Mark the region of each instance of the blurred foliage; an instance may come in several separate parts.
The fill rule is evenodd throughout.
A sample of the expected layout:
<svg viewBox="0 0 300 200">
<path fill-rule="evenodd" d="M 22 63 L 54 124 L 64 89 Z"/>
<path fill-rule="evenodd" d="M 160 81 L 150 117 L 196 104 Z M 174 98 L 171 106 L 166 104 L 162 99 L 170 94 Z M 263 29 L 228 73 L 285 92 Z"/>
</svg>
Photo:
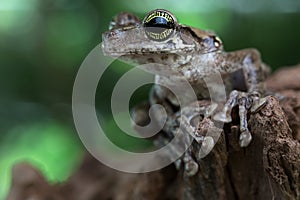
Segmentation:
<svg viewBox="0 0 300 200">
<path fill-rule="evenodd" d="M 83 149 L 78 140 L 72 120 L 71 108 L 72 86 L 77 71 L 82 61 L 93 48 L 101 42 L 101 33 L 107 30 L 109 22 L 114 15 L 122 11 L 131 11 L 142 18 L 148 11 L 157 8 L 164 8 L 172 11 L 181 23 L 201 28 L 214 30 L 220 35 L 227 51 L 250 47 L 254 47 L 260 50 L 264 61 L 275 69 L 281 66 L 292 65 L 299 63 L 300 27 L 300 2 L 296 0 L 245 1 L 237 0 L 188 0 L 175 2 L 171 0 L 141 0 L 121 1 L 113 0 L 107 1 L 85 0 L 0 0 L 0 80 L 0 169 L 0 199 L 4 195 L 9 177 L 9 168 L 14 161 L 22 159 L 32 160 L 45 169 L 46 175 L 52 180 L 62 180 L 70 174 L 71 167 L 80 156 Z M 98 84 L 101 91 L 97 93 L 97 106 L 101 123 L 105 125 L 112 139 L 121 146 L 128 147 L 140 148 L 149 143 L 122 136 L 118 136 L 121 132 L 112 121 L 110 110 L 110 100 L 112 88 L 120 76 L 127 71 L 130 67 L 120 62 L 115 62 Z M 144 87 L 132 100 L 132 105 L 146 99 L 149 87 Z M 55 162 L 67 158 L 66 162 Z M 56 121 L 48 123 L 49 119 Z"/>
<path fill-rule="evenodd" d="M 48 180 L 53 182 L 64 181 L 71 173 L 80 160 L 82 155 L 82 149 L 79 144 L 79 140 L 72 136 L 70 128 L 53 121 L 42 121 L 44 122 L 33 123 L 29 125 L 16 126 L 6 133 L 5 142 L 0 147 L 0 167 L 1 171 L 0 176 L 0 193 L 1 197 L 9 189 L 11 167 L 16 163 L 26 161 L 31 163 L 42 170 L 48 179 Z"/>
</svg>

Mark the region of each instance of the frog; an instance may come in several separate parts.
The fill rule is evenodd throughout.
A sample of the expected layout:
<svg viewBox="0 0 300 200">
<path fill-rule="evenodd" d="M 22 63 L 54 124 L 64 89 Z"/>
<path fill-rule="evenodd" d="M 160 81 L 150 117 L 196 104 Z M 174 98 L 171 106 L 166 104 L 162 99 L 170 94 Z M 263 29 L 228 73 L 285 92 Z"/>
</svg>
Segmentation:
<svg viewBox="0 0 300 200">
<path fill-rule="evenodd" d="M 149 94 L 149 105 L 143 106 L 133 110 L 134 121 L 141 124 L 149 121 L 145 114 L 139 114 L 148 112 L 149 106 L 158 104 L 163 106 L 168 117 L 162 129 L 166 134 L 166 141 L 178 133 L 178 124 L 181 123 L 184 130 L 180 130 L 180 134 L 184 135 L 192 132 L 195 140 L 205 146 L 210 146 L 202 135 L 197 133 L 199 126 L 211 126 L 216 129 L 215 122 L 231 123 L 232 119 L 231 115 L 234 107 L 239 107 L 239 147 L 245 148 L 252 142 L 252 136 L 247 123 L 249 113 L 256 112 L 266 104 L 266 95 L 265 81 L 270 71 L 269 66 L 262 62 L 260 52 L 254 48 L 243 49 L 230 52 L 225 52 L 222 40 L 214 31 L 201 29 L 179 23 L 173 13 L 164 9 L 156 9 L 151 11 L 141 20 L 134 14 L 127 12 L 123 12 L 115 16 L 109 26 L 109 30 L 102 34 L 102 49 L 105 55 L 117 58 L 126 62 L 140 65 L 150 63 L 156 63 L 149 70 L 155 73 L 155 82 Z M 204 79 L 216 73 L 222 74 L 226 80 L 226 92 L 229 96 L 220 109 L 216 111 L 216 105 L 199 102 L 209 99 L 210 95 Z M 197 97 L 199 107 L 195 110 L 195 102 L 190 102 L 188 106 L 181 108 L 177 98 L 165 85 L 181 86 L 180 77 L 187 80 Z M 197 172 L 197 159 L 193 158 L 190 148 L 181 160 L 188 175 L 193 177 Z M 172 70 L 167 76 L 155 72 L 162 70 L 160 63 Z M 162 114 L 158 108 L 154 113 L 157 123 L 162 122 Z M 201 122 L 196 125 L 192 121 L 201 114 Z M 167 142 L 156 142 L 165 144 Z M 187 96 L 186 101 L 190 101 Z"/>
</svg>

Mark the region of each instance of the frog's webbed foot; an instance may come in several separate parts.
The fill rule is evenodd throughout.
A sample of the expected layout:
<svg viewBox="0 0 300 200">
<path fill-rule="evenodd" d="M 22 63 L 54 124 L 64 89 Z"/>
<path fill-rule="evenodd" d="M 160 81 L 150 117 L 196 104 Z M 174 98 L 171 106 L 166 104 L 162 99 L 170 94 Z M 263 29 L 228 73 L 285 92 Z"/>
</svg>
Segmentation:
<svg viewBox="0 0 300 200">
<path fill-rule="evenodd" d="M 193 136 L 199 145 L 198 147 L 192 145 L 187 151 L 184 155 L 182 160 L 184 165 L 184 170 L 187 176 L 193 176 L 197 173 L 199 169 L 199 164 L 195 161 L 198 161 L 203 158 L 210 153 L 217 142 L 222 132 L 222 129 L 218 128 L 209 118 L 204 118 L 199 124 Z"/>
<path fill-rule="evenodd" d="M 185 173 L 189 176 L 193 176 L 197 173 L 199 168 L 198 163 L 194 160 L 193 156 L 198 160 L 206 156 L 211 151 L 218 140 L 222 132 L 222 129 L 217 127 L 211 119 L 207 116 L 201 115 L 208 112 L 206 111 L 198 113 L 200 112 L 189 113 L 189 117 L 185 115 L 181 115 L 178 119 L 181 125 L 180 130 L 181 134 L 185 135 L 191 139 L 196 141 L 199 145 L 199 147 L 191 146 L 188 149 L 185 153 L 181 162 L 183 162 Z M 211 103 L 211 106 L 205 107 L 210 110 L 217 106 Z M 205 110 L 200 109 L 201 112 Z M 183 111 L 184 114 L 184 108 Z"/>
<path fill-rule="evenodd" d="M 246 93 L 235 90 L 231 92 L 230 96 L 223 109 L 221 112 L 216 114 L 213 118 L 218 121 L 221 121 L 227 123 L 232 122 L 231 115 L 232 108 L 238 105 L 239 109 L 240 125 L 240 131 L 241 133 L 239 138 L 240 146 L 244 147 L 248 146 L 252 139 L 251 133 L 248 129 L 247 117 L 247 113 L 248 109 L 251 112 L 255 112 L 259 110 L 266 104 L 266 100 L 265 98 L 261 98 L 259 93 L 255 92 Z"/>
<path fill-rule="evenodd" d="M 180 113 L 180 116 L 177 117 L 178 122 L 181 126 L 182 131 L 186 134 L 190 134 L 198 143 L 202 143 L 204 139 L 204 132 L 206 133 L 210 126 L 214 126 L 213 122 L 208 118 L 212 116 L 212 115 L 218 105 L 214 103 L 212 103 L 208 101 L 198 101 L 182 109 Z M 207 123 L 209 119 L 210 123 Z"/>
</svg>

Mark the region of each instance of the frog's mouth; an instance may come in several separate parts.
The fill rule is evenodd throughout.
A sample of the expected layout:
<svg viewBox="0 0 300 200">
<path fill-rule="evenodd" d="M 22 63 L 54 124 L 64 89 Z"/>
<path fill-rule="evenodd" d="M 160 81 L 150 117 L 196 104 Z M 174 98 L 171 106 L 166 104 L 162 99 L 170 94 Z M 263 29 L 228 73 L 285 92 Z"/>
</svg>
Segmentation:
<svg viewBox="0 0 300 200">
<path fill-rule="evenodd" d="M 145 33 L 145 29 L 143 27 L 136 26 L 128 28 L 124 29 L 125 28 L 115 29 L 111 30 L 102 34 L 102 49 L 105 55 L 116 57 L 120 56 L 133 55 L 158 54 L 187 54 L 192 52 L 195 48 L 195 44 L 187 44 L 182 41 L 179 36 L 180 33 L 174 33 L 173 37 L 168 38 L 168 40 L 162 41 L 155 41 L 148 38 Z"/>
</svg>

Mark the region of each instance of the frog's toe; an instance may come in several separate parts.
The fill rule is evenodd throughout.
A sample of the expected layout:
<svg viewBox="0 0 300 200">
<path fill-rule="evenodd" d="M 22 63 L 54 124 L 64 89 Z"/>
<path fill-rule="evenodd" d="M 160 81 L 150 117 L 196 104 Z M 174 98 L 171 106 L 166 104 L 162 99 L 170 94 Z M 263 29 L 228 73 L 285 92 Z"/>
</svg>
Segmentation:
<svg viewBox="0 0 300 200">
<path fill-rule="evenodd" d="M 210 136 L 206 136 L 203 141 L 199 152 L 198 154 L 198 158 L 201 158 L 199 159 L 203 158 L 210 153 L 215 145 L 214 139 Z"/>
<path fill-rule="evenodd" d="M 228 123 L 232 121 L 231 115 L 229 114 L 224 113 L 226 112 L 220 112 L 216 114 L 213 116 L 213 118 L 214 120 L 219 121 L 226 123 Z"/>
<path fill-rule="evenodd" d="M 239 141 L 241 147 L 247 147 L 250 143 L 252 139 L 252 136 L 250 132 L 248 131 L 250 130 L 247 130 L 245 131 L 240 134 Z"/>
<path fill-rule="evenodd" d="M 251 110 L 249 111 L 253 112 L 257 112 L 258 111 L 265 106 L 267 102 L 267 98 L 263 97 L 265 98 L 259 98 L 258 100 L 254 101 L 253 105 L 251 106 Z"/>
<path fill-rule="evenodd" d="M 199 167 L 197 163 L 193 160 L 189 160 L 189 161 L 185 163 L 184 167 L 185 173 L 189 176 L 194 176 L 198 171 Z"/>
</svg>

